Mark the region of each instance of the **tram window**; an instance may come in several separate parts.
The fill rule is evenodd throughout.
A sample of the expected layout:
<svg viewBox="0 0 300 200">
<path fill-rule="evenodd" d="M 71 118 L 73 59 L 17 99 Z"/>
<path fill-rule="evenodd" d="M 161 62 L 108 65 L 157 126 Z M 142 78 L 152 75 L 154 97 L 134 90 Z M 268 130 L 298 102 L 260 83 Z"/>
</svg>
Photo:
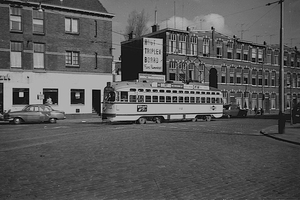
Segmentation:
<svg viewBox="0 0 300 200">
<path fill-rule="evenodd" d="M 166 96 L 166 101 L 167 103 L 171 102 L 171 96 Z"/>
<path fill-rule="evenodd" d="M 179 98 L 179 103 L 183 103 L 183 97 L 181 95 Z"/>
<path fill-rule="evenodd" d="M 220 103 L 219 98 L 216 98 L 216 102 L 217 104 Z"/>
<path fill-rule="evenodd" d="M 166 90 L 167 93 L 171 93 L 171 90 Z"/>
<path fill-rule="evenodd" d="M 191 97 L 190 100 L 191 103 L 195 103 L 195 97 Z"/>
<path fill-rule="evenodd" d="M 165 102 L 165 96 L 159 96 L 159 102 Z"/>
<path fill-rule="evenodd" d="M 184 97 L 184 99 L 185 103 L 189 103 L 189 97 Z"/>
<path fill-rule="evenodd" d="M 205 97 L 201 97 L 201 103 L 205 103 L 206 101 L 205 102 Z"/>
<path fill-rule="evenodd" d="M 210 103 L 210 97 L 207 97 L 206 99 L 206 103 Z"/>
<path fill-rule="evenodd" d="M 164 93 L 166 91 L 162 90 L 159 90 L 160 93 Z"/>
<path fill-rule="evenodd" d="M 158 102 L 158 96 L 153 96 L 152 99 L 153 97 L 152 101 L 154 102 Z"/>
<path fill-rule="evenodd" d="M 158 90 L 157 89 L 153 89 L 153 92 L 158 92 Z"/>
<path fill-rule="evenodd" d="M 192 94 L 195 94 L 195 92 L 193 91 L 189 92 Z"/>
<path fill-rule="evenodd" d="M 142 95 L 138 95 L 138 102 L 144 102 L 144 96 Z"/>
<path fill-rule="evenodd" d="M 200 94 L 200 92 L 198 91 L 196 91 L 196 94 Z"/>
<path fill-rule="evenodd" d="M 205 94 L 205 92 L 201 92 L 201 94 Z"/>
<path fill-rule="evenodd" d="M 130 88 L 130 91 L 136 91 L 136 89 L 134 88 Z"/>
<path fill-rule="evenodd" d="M 138 89 L 139 92 L 143 92 L 145 90 L 141 89 Z"/>
<path fill-rule="evenodd" d="M 105 97 L 106 102 L 107 101 L 111 101 L 109 102 L 115 101 L 115 92 L 111 91 L 107 93 Z"/>
<path fill-rule="evenodd" d="M 210 93 L 211 92 L 207 92 L 208 96 Z"/>
<path fill-rule="evenodd" d="M 200 103 L 200 97 L 196 97 L 196 103 Z"/>
<path fill-rule="evenodd" d="M 190 93 L 188 92 L 190 91 L 185 91 L 186 94 Z"/>
<path fill-rule="evenodd" d="M 172 90 L 173 93 L 177 93 L 177 90 Z"/>
<path fill-rule="evenodd" d="M 211 99 L 212 103 L 216 103 L 216 99 L 214 97 L 212 98 Z"/>
<path fill-rule="evenodd" d="M 146 92 L 151 92 L 151 89 L 146 89 Z"/>
<path fill-rule="evenodd" d="M 130 102 L 136 102 L 137 98 L 136 100 L 136 95 L 130 95 L 129 98 Z"/>
<path fill-rule="evenodd" d="M 179 90 L 179 93 L 183 93 L 183 91 L 181 90 Z"/>
<path fill-rule="evenodd" d="M 215 95 L 215 92 L 210 93 L 213 95 Z"/>
<path fill-rule="evenodd" d="M 178 99 L 177 100 L 177 96 L 173 96 L 172 98 L 172 102 L 175 103 L 177 103 Z"/>
<path fill-rule="evenodd" d="M 121 101 L 126 102 L 128 102 L 128 92 L 125 92 L 121 91 Z"/>
<path fill-rule="evenodd" d="M 151 102 L 151 96 L 147 96 L 149 95 L 145 96 L 145 102 Z"/>
<path fill-rule="evenodd" d="M 220 93 L 218 92 L 215 94 L 220 95 Z"/>
</svg>

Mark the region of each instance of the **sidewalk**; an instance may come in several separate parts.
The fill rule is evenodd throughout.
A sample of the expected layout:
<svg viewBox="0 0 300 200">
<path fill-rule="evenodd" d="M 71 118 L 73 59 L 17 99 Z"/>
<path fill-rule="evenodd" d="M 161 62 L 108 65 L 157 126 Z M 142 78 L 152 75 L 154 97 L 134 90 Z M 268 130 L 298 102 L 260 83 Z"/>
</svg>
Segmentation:
<svg viewBox="0 0 300 200">
<path fill-rule="evenodd" d="M 260 131 L 260 133 L 268 137 L 282 141 L 298 145 L 300 145 L 300 123 L 291 125 L 291 124 L 287 122 L 285 125 L 285 129 L 283 134 L 279 134 L 278 131 L 278 125 L 275 125 L 267 128 Z"/>
</svg>

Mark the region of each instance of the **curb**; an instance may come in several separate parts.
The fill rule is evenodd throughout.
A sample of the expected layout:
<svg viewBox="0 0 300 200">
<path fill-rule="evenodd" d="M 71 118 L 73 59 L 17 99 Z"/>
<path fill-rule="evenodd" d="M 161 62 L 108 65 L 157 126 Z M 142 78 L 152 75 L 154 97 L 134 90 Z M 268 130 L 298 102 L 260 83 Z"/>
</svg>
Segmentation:
<svg viewBox="0 0 300 200">
<path fill-rule="evenodd" d="M 273 136 L 267 133 L 263 130 L 262 130 L 259 132 L 263 135 L 267 137 L 271 137 L 270 138 L 285 142 L 297 145 L 300 145 L 300 142 L 296 142 L 294 141 L 288 140 Z"/>
</svg>

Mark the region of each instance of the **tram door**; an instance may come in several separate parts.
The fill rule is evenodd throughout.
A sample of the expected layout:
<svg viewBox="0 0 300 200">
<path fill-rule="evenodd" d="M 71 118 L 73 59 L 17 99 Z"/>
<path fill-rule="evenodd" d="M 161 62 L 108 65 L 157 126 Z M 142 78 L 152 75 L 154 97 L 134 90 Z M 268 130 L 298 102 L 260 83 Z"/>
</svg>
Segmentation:
<svg viewBox="0 0 300 200">
<path fill-rule="evenodd" d="M 215 68 L 211 68 L 209 72 L 209 86 L 211 87 L 218 88 L 218 79 L 217 70 Z"/>
</svg>

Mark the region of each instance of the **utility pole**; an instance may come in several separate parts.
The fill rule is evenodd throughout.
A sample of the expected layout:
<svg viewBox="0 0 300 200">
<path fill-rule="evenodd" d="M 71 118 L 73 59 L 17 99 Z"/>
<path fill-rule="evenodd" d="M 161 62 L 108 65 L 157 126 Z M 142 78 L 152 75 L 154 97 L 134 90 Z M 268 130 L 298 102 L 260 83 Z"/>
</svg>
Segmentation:
<svg viewBox="0 0 300 200">
<path fill-rule="evenodd" d="M 278 126 L 278 132 L 279 134 L 283 134 L 285 131 L 285 124 L 284 105 L 284 47 L 283 43 L 284 37 L 283 18 L 284 4 L 284 0 L 280 0 L 278 1 L 266 4 L 266 6 L 269 6 L 273 4 L 278 3 L 280 4 L 280 60 L 279 79 L 279 107 Z"/>
<path fill-rule="evenodd" d="M 280 6 L 280 64 L 279 79 L 280 77 L 279 84 L 279 114 L 278 127 L 278 131 L 281 135 L 282 134 L 285 132 L 285 125 L 284 106 L 284 47 L 283 43 L 284 37 L 283 18 L 283 14 L 284 0 L 279 0 Z"/>
</svg>

